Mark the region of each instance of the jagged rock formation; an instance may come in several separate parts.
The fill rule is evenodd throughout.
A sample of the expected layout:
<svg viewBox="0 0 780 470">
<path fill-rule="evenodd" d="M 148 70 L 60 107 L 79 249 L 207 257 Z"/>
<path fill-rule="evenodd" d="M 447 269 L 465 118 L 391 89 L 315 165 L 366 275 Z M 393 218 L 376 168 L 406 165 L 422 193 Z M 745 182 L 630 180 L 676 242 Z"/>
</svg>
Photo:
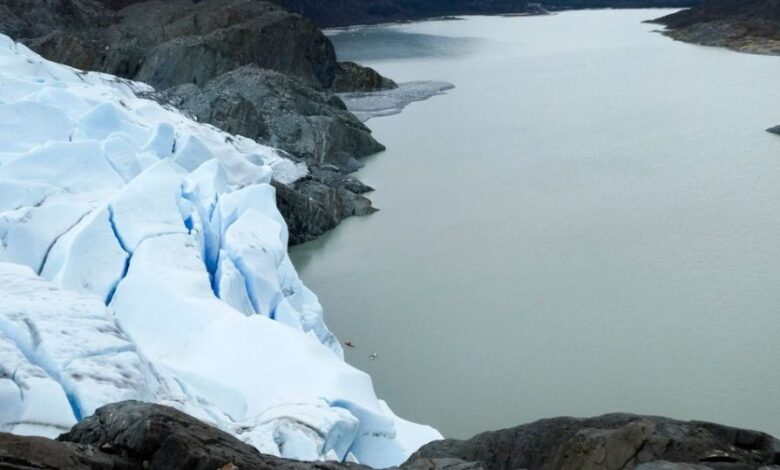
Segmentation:
<svg viewBox="0 0 780 470">
<path fill-rule="evenodd" d="M 547 419 L 509 429 L 484 433 L 464 441 L 449 439 L 430 443 L 414 454 L 409 460 L 428 458 L 455 458 L 479 462 L 488 470 L 539 469 L 593 469 L 612 470 L 634 468 L 647 470 L 740 469 L 755 469 L 780 464 L 780 442 L 767 434 L 703 422 L 684 422 L 666 418 L 619 414 L 611 414 L 588 419 L 564 418 Z"/>
<path fill-rule="evenodd" d="M 371 135 L 371 131 L 349 112 L 332 91 L 362 91 L 392 86 L 392 82 L 373 71 L 354 64 L 338 64 L 331 42 L 309 21 L 265 1 L 221 0 L 154 0 L 150 1 L 48 0 L 8 0 L 0 4 L 0 31 L 25 43 L 48 59 L 83 69 L 100 71 L 148 83 L 162 92 L 150 96 L 179 105 L 202 121 L 286 151 L 293 157 L 310 165 L 333 165 L 344 175 L 360 167 L 356 159 L 385 149 Z M 311 206 L 313 210 L 284 214 L 292 226 L 307 226 L 306 232 L 292 232 L 291 241 L 296 243 L 312 239 L 331 228 L 345 216 L 369 213 L 370 201 L 344 186 L 335 186 L 341 179 L 318 180 L 321 191 L 309 204 L 301 205 L 292 200 L 280 201 L 280 205 L 298 210 Z M 319 223 L 319 212 L 327 212 L 338 219 L 323 225 Z M 299 192 L 294 199 L 307 196 Z M 306 194 L 314 190 L 308 184 Z M 320 172 L 312 171 L 314 180 Z"/>
<path fill-rule="evenodd" d="M 667 35 L 677 40 L 712 46 L 726 47 L 743 52 L 766 54 L 780 54 L 780 0 L 705 0 L 700 6 L 661 18 L 655 21 L 668 27 Z"/>
</svg>

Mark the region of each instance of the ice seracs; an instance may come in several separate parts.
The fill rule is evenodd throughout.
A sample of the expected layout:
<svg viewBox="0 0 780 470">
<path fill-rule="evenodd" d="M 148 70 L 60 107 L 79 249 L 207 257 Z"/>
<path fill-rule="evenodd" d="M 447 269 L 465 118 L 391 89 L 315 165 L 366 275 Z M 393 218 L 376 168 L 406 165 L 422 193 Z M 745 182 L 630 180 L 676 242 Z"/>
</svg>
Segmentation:
<svg viewBox="0 0 780 470">
<path fill-rule="evenodd" d="M 106 403 L 130 398 L 169 404 L 215 424 L 268 453 L 309 460 L 326 459 L 351 460 L 379 467 L 401 463 L 418 446 L 441 436 L 433 429 L 400 420 L 375 395 L 369 376 L 344 363 L 340 344 L 326 326 L 317 297 L 302 284 L 287 254 L 287 228 L 276 207 L 272 178 L 289 183 L 307 174 L 306 167 L 279 156 L 273 149 L 192 121 L 176 111 L 135 95 L 146 86 L 101 74 L 82 72 L 47 61 L 0 35 L 0 431 L 54 436 Z"/>
</svg>

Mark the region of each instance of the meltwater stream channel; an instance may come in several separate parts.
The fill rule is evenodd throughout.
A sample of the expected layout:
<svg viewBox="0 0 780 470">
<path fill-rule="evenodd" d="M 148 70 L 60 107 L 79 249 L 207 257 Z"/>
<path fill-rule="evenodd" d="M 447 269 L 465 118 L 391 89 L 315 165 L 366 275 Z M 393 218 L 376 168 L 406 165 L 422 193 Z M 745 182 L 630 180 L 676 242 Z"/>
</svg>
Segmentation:
<svg viewBox="0 0 780 470">
<path fill-rule="evenodd" d="M 457 86 L 445 95 L 411 105 L 400 114 L 367 122 L 388 151 L 366 160 L 358 176 L 377 190 L 371 197 L 381 211 L 366 218 L 353 218 L 319 240 L 293 249 L 293 257 L 305 282 L 321 297 L 330 329 L 357 347 L 346 351 L 348 361 L 371 374 L 378 393 L 403 417 L 433 425 L 452 438 L 558 415 L 584 416 L 619 411 L 716 421 L 780 434 L 780 138 L 763 130 L 780 122 L 780 57 L 757 56 L 675 42 L 653 31 L 659 27 L 641 22 L 670 12 L 661 10 L 576 11 L 543 17 L 469 17 L 459 20 L 365 27 L 332 33 L 340 59 L 360 61 L 399 81 L 446 80 Z"/>
</svg>

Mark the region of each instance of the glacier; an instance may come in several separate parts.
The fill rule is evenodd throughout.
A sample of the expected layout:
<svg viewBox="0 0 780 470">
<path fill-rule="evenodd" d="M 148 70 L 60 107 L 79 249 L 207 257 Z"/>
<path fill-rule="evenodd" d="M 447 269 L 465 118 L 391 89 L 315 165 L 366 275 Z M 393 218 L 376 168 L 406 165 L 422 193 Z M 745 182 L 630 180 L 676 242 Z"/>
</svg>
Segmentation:
<svg viewBox="0 0 780 470">
<path fill-rule="evenodd" d="M 52 63 L 5 36 L 0 36 L 0 431 L 54 437 L 104 404 L 129 399 L 157 402 L 174 407 L 213 424 L 268 454 L 305 460 L 348 460 L 380 468 L 399 464 L 421 445 L 442 437 L 435 429 L 400 419 L 375 394 L 370 376 L 346 364 L 339 342 L 326 326 L 318 299 L 301 281 L 287 253 L 288 229 L 277 209 L 271 178 L 287 184 L 307 175 L 307 166 L 285 158 L 274 149 L 194 121 L 174 109 L 137 96 L 151 90 L 147 85 Z"/>
</svg>

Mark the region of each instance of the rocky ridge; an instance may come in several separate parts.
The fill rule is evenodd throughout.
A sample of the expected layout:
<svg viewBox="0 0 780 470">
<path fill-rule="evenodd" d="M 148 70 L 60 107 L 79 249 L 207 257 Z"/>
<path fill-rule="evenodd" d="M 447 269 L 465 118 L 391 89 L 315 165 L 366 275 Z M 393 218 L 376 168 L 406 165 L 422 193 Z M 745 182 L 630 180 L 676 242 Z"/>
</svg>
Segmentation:
<svg viewBox="0 0 780 470">
<path fill-rule="evenodd" d="M 544 420 L 510 429 L 485 433 L 466 441 L 446 440 L 433 442 L 422 448 L 400 467 L 412 470 L 595 469 L 688 470 L 726 469 L 780 469 L 780 442 L 766 434 L 702 422 L 684 422 L 664 418 L 617 414 L 587 419 L 559 418 Z M 328 470 L 369 468 L 357 464 L 329 462 L 302 462 L 262 454 L 253 447 L 228 434 L 169 407 L 133 401 L 126 401 L 104 406 L 55 440 L 0 433 L 0 468 L 17 469 L 205 469 L 251 469 Z"/>
<path fill-rule="evenodd" d="M 337 225 L 344 217 L 367 214 L 375 210 L 362 194 L 371 189 L 346 175 L 360 167 L 357 159 L 385 149 L 371 135 L 371 131 L 348 111 L 334 91 L 365 91 L 395 87 L 394 83 L 371 70 L 352 63 L 338 64 L 332 44 L 312 22 L 265 1 L 223 0 L 153 0 L 149 1 L 47 0 L 6 0 L 0 4 L 0 31 L 22 42 L 49 59 L 82 69 L 104 72 L 150 84 L 159 90 L 148 97 L 177 106 L 199 120 L 278 148 L 295 160 L 308 163 L 311 176 L 280 191 L 279 205 L 292 229 L 290 240 L 293 244 L 312 239 Z"/>
<path fill-rule="evenodd" d="M 701 0 L 554 0 L 539 2 L 528 2 L 524 0 L 429 0 L 412 2 L 403 0 L 271 0 L 287 9 L 302 14 L 324 27 L 339 27 L 360 24 L 371 24 L 415 20 L 427 18 L 446 17 L 453 15 L 516 14 L 543 14 L 548 10 L 587 8 L 639 8 L 662 7 L 685 7 L 697 4 Z"/>
</svg>

